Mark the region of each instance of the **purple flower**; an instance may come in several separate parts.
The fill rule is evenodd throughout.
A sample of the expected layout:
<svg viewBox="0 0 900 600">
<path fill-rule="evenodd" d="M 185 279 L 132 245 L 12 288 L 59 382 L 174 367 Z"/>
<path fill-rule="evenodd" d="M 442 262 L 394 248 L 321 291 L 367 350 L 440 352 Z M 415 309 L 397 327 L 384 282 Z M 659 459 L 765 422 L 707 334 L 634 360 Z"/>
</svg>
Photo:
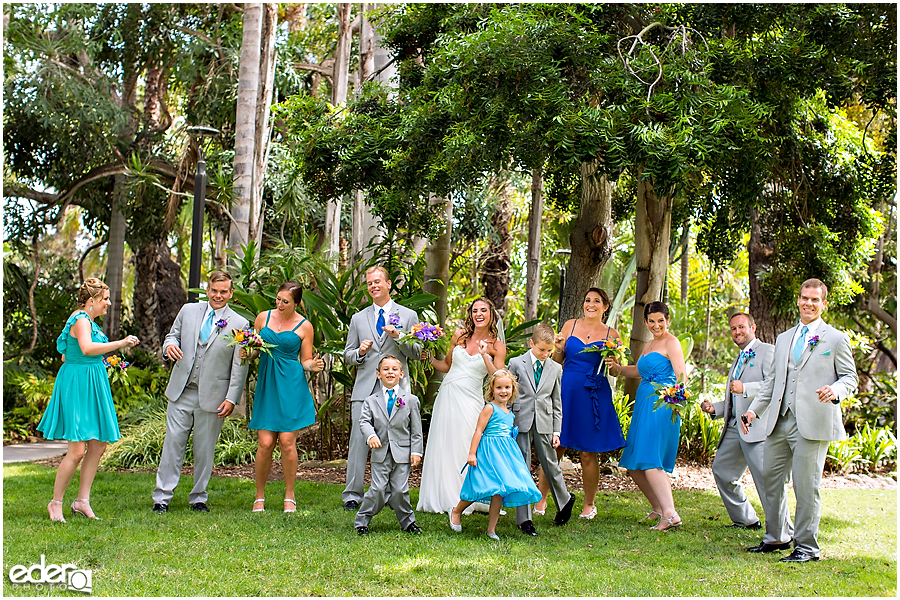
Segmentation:
<svg viewBox="0 0 900 600">
<path fill-rule="evenodd" d="M 752 349 L 748 349 L 741 352 L 741 357 L 743 361 L 745 363 L 756 356 L 756 352 Z"/>
<path fill-rule="evenodd" d="M 395 402 L 396 405 L 401 406 L 405 406 L 405 403 L 402 398 L 398 396 Z"/>
<path fill-rule="evenodd" d="M 809 348 L 814 348 L 819 342 L 819 336 L 818 335 L 811 337 L 807 342 L 807 344 L 811 347 Z"/>
<path fill-rule="evenodd" d="M 400 319 L 399 315 L 395 314 L 390 314 L 388 320 L 390 325 L 394 326 L 395 327 L 400 327 Z"/>
<path fill-rule="evenodd" d="M 223 319 L 218 319 L 214 324 L 216 327 L 220 329 L 226 327 L 228 324 L 227 320 Z"/>
</svg>

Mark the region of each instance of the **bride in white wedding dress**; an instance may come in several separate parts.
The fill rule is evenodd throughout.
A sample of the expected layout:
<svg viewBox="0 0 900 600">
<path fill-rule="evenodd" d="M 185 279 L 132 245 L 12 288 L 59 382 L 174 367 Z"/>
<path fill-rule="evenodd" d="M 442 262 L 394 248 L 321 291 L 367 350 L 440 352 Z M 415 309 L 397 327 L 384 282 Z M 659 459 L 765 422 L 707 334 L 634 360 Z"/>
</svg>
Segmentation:
<svg viewBox="0 0 900 600">
<path fill-rule="evenodd" d="M 505 365 L 506 345 L 498 339 L 498 315 L 492 303 L 487 298 L 479 298 L 472 303 L 468 310 L 464 328 L 456 331 L 451 339 L 451 349 L 443 360 L 430 359 L 436 370 L 447 373 L 442 382 L 434 405 L 424 458 L 417 511 L 446 513 L 458 503 L 464 476 L 461 472 L 467 460 L 478 417 L 484 406 L 483 382 L 486 376 Z"/>
</svg>

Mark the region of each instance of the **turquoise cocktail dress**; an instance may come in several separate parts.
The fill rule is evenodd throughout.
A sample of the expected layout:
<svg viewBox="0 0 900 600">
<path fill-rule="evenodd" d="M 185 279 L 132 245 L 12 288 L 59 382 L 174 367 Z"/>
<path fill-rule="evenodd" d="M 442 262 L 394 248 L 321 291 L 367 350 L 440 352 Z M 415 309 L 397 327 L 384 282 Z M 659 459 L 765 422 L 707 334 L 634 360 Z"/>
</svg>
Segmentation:
<svg viewBox="0 0 900 600">
<path fill-rule="evenodd" d="M 76 441 L 98 440 L 105 442 L 115 442 L 121 437 L 106 368 L 103 363 L 103 355 L 86 356 L 82 352 L 77 339 L 69 334 L 71 327 L 79 318 L 88 319 L 91 323 L 91 340 L 96 343 L 108 343 L 108 339 L 99 326 L 91 320 L 86 312 L 78 311 L 70 316 L 56 342 L 58 352 L 64 355 L 65 361 L 57 375 L 50 401 L 40 423 L 37 428 L 46 439 Z"/>
<path fill-rule="evenodd" d="M 541 494 L 535 484 L 516 441 L 517 429 L 513 426 L 514 416 L 511 412 L 507 413 L 490 404 L 493 412 L 486 426 L 476 452 L 477 467 L 465 466 L 465 478 L 460 494 L 460 500 L 490 504 L 492 496 L 499 495 L 503 497 L 503 505 L 509 507 L 523 506 L 540 500 Z"/>
<path fill-rule="evenodd" d="M 304 369 L 298 358 L 303 341 L 295 332 L 307 319 L 304 319 L 290 331 L 276 332 L 267 326 L 272 312 L 269 310 L 265 325 L 259 333 L 265 342 L 275 346 L 270 349 L 271 356 L 264 352 L 261 353 L 252 412 L 249 428 L 278 432 L 288 432 L 295 431 L 314 424 L 316 414 L 314 401 L 310 392 Z"/>
<path fill-rule="evenodd" d="M 673 424 L 671 410 L 664 406 L 654 410 L 654 405 L 658 397 L 653 383 L 669 386 L 676 384 L 676 376 L 670 360 L 660 353 L 652 352 L 638 358 L 637 367 L 641 377 L 641 382 L 636 393 L 634 411 L 619 466 L 631 470 L 641 470 L 661 468 L 668 472 L 673 472 L 678 448 L 681 420 L 679 416 Z"/>
</svg>

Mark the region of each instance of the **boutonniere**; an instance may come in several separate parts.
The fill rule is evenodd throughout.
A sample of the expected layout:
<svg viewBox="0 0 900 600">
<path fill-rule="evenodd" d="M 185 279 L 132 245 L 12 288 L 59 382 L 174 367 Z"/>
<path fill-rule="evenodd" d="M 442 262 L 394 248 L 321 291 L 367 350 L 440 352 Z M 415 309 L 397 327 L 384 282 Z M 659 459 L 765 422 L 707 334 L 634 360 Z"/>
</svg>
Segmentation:
<svg viewBox="0 0 900 600">
<path fill-rule="evenodd" d="M 816 347 L 819 343 L 820 339 L 818 335 L 811 337 L 807 342 L 808 345 L 811 349 Z"/>
<path fill-rule="evenodd" d="M 753 349 L 749 349 L 741 352 L 742 359 L 745 363 L 754 358 L 755 358 L 756 354 L 754 350 Z"/>
<path fill-rule="evenodd" d="M 390 314 L 388 320 L 389 324 L 395 327 L 399 328 L 400 326 L 400 316 L 397 314 Z"/>
<path fill-rule="evenodd" d="M 223 318 L 218 320 L 213 324 L 219 329 L 221 329 L 227 326 L 228 324 L 227 320 Z"/>
<path fill-rule="evenodd" d="M 398 396 L 395 402 L 396 405 L 399 406 L 405 406 L 405 404 L 406 404 L 402 398 Z"/>
</svg>

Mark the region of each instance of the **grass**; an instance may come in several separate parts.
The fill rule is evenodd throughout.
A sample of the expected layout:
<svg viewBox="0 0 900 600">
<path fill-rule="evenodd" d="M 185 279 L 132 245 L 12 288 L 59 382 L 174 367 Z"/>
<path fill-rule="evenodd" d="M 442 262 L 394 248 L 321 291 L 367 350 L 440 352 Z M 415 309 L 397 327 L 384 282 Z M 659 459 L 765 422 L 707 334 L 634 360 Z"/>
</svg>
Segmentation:
<svg viewBox="0 0 900 600">
<path fill-rule="evenodd" d="M 759 540 L 760 532 L 724 529 L 729 520 L 715 491 L 676 491 L 676 501 L 686 526 L 674 533 L 654 533 L 636 519 L 648 510 L 638 493 L 599 493 L 599 516 L 592 521 L 574 519 L 563 529 L 552 525 L 553 508 L 534 520 L 540 536 L 530 539 L 517 531 L 512 510 L 498 524 L 499 543 L 485 538 L 486 514 L 464 517 L 462 534 L 451 533 L 444 516 L 416 513 L 425 534 L 415 537 L 401 531 L 389 507 L 374 518 L 369 537 L 358 537 L 352 526 L 353 515 L 340 507 L 340 486 L 298 481 L 298 513 L 282 515 L 283 483 L 269 484 L 267 513 L 252 514 L 253 481 L 214 477 L 210 485 L 210 514 L 193 513 L 185 503 L 192 477 L 183 478 L 167 515 L 150 512 L 154 475 L 102 472 L 96 479 L 91 503 L 104 521 L 94 522 L 67 516 L 69 524 L 50 523 L 45 510 L 56 472 L 48 467 L 28 463 L 3 465 L 3 537 L 4 573 L 17 564 L 31 566 L 44 554 L 48 563 L 70 563 L 93 571 L 93 594 L 100 596 L 829 596 L 896 596 L 897 490 L 824 490 L 820 539 L 823 561 L 796 565 L 778 563 L 781 554 L 754 555 L 743 550 Z M 4 577 L 4 596 L 48 595 L 48 591 L 12 584 Z M 54 590 L 50 595 L 78 595 Z M 412 490 L 414 506 L 419 491 Z"/>
</svg>

